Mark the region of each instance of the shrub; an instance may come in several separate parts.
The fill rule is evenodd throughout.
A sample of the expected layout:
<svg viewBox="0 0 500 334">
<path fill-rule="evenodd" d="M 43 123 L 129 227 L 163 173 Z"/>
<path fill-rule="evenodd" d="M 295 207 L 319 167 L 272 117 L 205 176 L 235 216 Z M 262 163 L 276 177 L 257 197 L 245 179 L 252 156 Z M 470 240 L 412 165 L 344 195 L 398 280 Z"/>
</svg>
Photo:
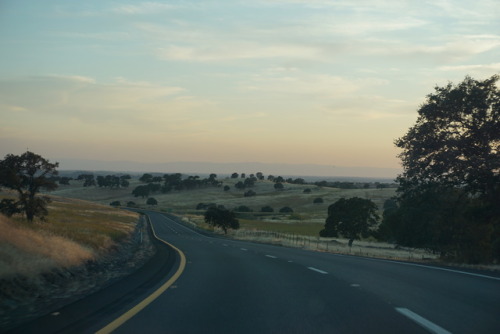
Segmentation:
<svg viewBox="0 0 500 334">
<path fill-rule="evenodd" d="M 324 202 L 322 198 L 318 197 L 319 198 L 315 198 L 313 201 L 314 204 L 320 204 Z"/>
<path fill-rule="evenodd" d="M 110 203 L 110 205 L 115 207 L 120 206 L 121 206 L 121 205 L 120 201 L 114 201 Z"/>
<path fill-rule="evenodd" d="M 240 206 L 235 208 L 234 211 L 241 212 L 252 212 L 253 210 L 247 206 L 243 205 Z"/>
<path fill-rule="evenodd" d="M 270 206 L 265 206 L 261 208 L 261 212 L 274 212 L 274 209 Z"/>
<path fill-rule="evenodd" d="M 244 197 L 251 197 L 256 196 L 256 192 L 252 190 L 248 190 L 248 191 L 244 193 Z"/>
<path fill-rule="evenodd" d="M 281 213 L 293 213 L 293 209 L 287 206 L 282 208 L 278 211 Z"/>
</svg>

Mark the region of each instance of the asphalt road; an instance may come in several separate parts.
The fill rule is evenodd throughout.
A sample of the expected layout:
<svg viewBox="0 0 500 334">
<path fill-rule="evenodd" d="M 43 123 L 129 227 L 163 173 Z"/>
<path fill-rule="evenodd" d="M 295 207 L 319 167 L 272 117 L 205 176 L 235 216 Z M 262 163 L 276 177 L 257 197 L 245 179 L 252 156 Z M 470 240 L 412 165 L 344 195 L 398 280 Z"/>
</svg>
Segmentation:
<svg viewBox="0 0 500 334">
<path fill-rule="evenodd" d="M 79 332 L 92 333 L 102 329 L 126 311 L 132 308 L 134 315 L 118 327 L 113 333 L 500 333 L 500 278 L 477 272 L 469 272 L 397 262 L 323 253 L 209 237 L 193 231 L 158 213 L 151 213 L 150 218 L 158 237 L 180 249 L 186 258 L 185 268 L 180 270 L 181 256 L 168 249 L 164 266 L 172 269 L 168 274 L 157 272 L 155 278 L 148 278 L 149 284 L 138 283 L 142 277 L 130 278 L 139 287 L 114 290 L 113 294 L 123 292 L 127 296 L 99 302 L 99 293 L 91 304 L 94 311 L 73 324 L 58 328 L 38 327 L 39 332 Z M 140 311 L 133 306 L 161 287 L 165 288 L 167 281 L 167 289 Z M 176 280 L 173 274 L 181 274 Z M 164 278 L 158 281 L 160 273 Z"/>
</svg>

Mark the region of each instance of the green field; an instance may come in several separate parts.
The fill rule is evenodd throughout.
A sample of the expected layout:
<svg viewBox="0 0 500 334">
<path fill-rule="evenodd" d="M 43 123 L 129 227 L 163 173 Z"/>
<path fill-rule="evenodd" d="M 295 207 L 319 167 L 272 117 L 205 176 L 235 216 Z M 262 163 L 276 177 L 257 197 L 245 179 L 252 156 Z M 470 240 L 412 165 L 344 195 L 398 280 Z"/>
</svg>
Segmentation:
<svg viewBox="0 0 500 334">
<path fill-rule="evenodd" d="M 131 179 L 129 188 L 119 189 L 110 189 L 94 187 L 82 187 L 82 181 L 70 181 L 71 185 L 61 186 L 51 194 L 92 201 L 107 205 L 114 201 L 119 201 L 123 206 L 131 201 L 141 208 L 148 208 L 183 215 L 203 216 L 204 210 L 196 210 L 198 203 L 213 203 L 232 209 L 243 205 L 248 207 L 253 211 L 249 213 L 237 213 L 242 228 L 246 229 L 292 233 L 317 236 L 323 225 L 327 215 L 327 207 L 341 198 L 348 198 L 356 196 L 370 199 L 376 203 L 381 211 L 385 200 L 395 195 L 395 188 L 343 189 L 310 185 L 300 185 L 284 183 L 285 188 L 281 191 L 275 191 L 273 182 L 265 180 L 256 182 L 254 187 L 238 190 L 233 186 L 242 179 L 223 178 L 218 180 L 224 182 L 221 187 L 202 188 L 194 190 L 174 191 L 166 194 L 158 193 L 149 195 L 158 201 L 158 205 L 153 207 L 146 205 L 146 198 L 134 197 L 131 192 L 136 186 L 144 184 L 136 179 Z M 282 214 L 278 211 L 285 206 L 293 208 L 293 214 Z M 264 213 L 260 212 L 263 206 L 270 206 L 274 209 L 274 213 Z M 258 195 L 251 197 L 244 197 L 244 192 L 251 189 Z M 314 205 L 313 200 L 319 197 L 323 199 L 323 203 Z M 225 185 L 230 187 L 229 191 L 222 190 Z M 303 193 L 306 188 L 311 189 L 311 193 Z"/>
</svg>

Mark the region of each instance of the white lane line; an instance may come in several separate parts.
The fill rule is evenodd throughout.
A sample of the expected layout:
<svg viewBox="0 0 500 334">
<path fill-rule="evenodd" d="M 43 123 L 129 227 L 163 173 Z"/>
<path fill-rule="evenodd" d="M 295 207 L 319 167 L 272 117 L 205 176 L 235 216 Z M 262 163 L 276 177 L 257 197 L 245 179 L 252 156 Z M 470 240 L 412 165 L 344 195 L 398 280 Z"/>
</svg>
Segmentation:
<svg viewBox="0 0 500 334">
<path fill-rule="evenodd" d="M 248 249 L 244 248 L 239 248 L 243 251 L 248 251 Z"/>
<path fill-rule="evenodd" d="M 275 259 L 278 257 L 271 255 L 264 255 L 267 257 Z"/>
<path fill-rule="evenodd" d="M 316 272 L 323 274 L 328 274 L 328 272 L 312 267 L 306 267 L 309 269 Z"/>
<path fill-rule="evenodd" d="M 496 280 L 500 280 L 500 277 L 497 277 L 480 274 L 469 272 L 452 269 L 438 267 L 419 264 L 415 263 L 403 262 L 393 260 L 389 260 L 372 258 L 366 258 L 364 259 L 368 259 L 371 261 L 386 262 L 391 263 L 395 263 L 403 265 L 418 267 L 434 270 L 438 270 L 442 271 L 455 273 L 472 276 Z M 339 254 L 335 254 L 338 256 L 346 256 L 348 255 Z"/>
<path fill-rule="evenodd" d="M 395 308 L 398 312 L 412 320 L 428 330 L 433 333 L 438 334 L 450 334 L 452 333 L 448 331 L 437 325 L 406 308 Z"/>
</svg>

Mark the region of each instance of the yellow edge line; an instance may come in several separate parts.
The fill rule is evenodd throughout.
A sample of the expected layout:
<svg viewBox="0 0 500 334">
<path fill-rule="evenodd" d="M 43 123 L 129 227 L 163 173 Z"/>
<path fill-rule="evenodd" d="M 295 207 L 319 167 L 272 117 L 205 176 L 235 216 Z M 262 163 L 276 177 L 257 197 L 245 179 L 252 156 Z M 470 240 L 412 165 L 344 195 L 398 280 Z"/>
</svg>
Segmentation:
<svg viewBox="0 0 500 334">
<path fill-rule="evenodd" d="M 150 222 L 151 227 L 155 238 L 173 248 L 180 256 L 180 264 L 178 269 L 174 275 L 164 284 L 150 295 L 143 300 L 132 308 L 113 321 L 103 328 L 96 332 L 96 334 L 106 334 L 110 333 L 115 330 L 137 314 L 139 312 L 161 295 L 166 290 L 178 279 L 184 270 L 186 265 L 186 258 L 184 254 L 181 250 L 169 243 L 161 239 L 157 236 L 152 223 Z"/>
</svg>

